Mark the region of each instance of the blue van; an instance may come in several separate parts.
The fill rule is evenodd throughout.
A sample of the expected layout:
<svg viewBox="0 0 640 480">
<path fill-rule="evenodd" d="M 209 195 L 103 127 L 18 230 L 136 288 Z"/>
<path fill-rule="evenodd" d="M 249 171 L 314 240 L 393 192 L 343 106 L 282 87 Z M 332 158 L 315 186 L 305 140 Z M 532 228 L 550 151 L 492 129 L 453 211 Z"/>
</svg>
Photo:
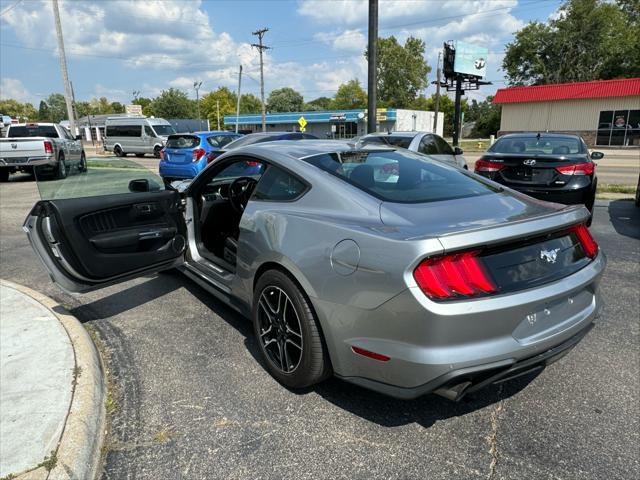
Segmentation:
<svg viewBox="0 0 640 480">
<path fill-rule="evenodd" d="M 232 132 L 218 131 L 186 133 L 169 135 L 164 148 L 161 152 L 161 159 L 159 165 L 159 174 L 166 183 L 175 180 L 193 178 L 207 166 L 209 153 L 223 149 L 229 143 L 243 136 Z"/>
</svg>

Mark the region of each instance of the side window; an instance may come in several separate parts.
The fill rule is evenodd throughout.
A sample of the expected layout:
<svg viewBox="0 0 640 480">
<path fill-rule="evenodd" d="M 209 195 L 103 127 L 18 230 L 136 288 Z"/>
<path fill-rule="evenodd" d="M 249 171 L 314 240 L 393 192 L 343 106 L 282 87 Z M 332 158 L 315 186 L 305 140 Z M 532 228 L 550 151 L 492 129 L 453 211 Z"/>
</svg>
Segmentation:
<svg viewBox="0 0 640 480">
<path fill-rule="evenodd" d="M 224 168 L 213 176 L 209 183 L 210 184 L 218 184 L 222 180 L 230 184 L 234 180 L 240 177 L 255 177 L 261 174 L 264 170 L 264 166 L 262 163 L 255 161 L 240 160 L 232 163 Z"/>
<path fill-rule="evenodd" d="M 60 128 L 60 129 L 63 135 L 63 138 L 65 138 L 69 140 L 74 140 L 74 139 L 71 134 L 70 131 L 63 127 Z"/>
<path fill-rule="evenodd" d="M 454 155 L 454 154 L 453 150 L 445 140 L 439 136 L 433 135 L 433 138 L 439 153 L 445 155 Z"/>
<path fill-rule="evenodd" d="M 439 152 L 436 144 L 432 135 L 425 135 L 421 141 L 419 147 L 419 152 L 424 154 L 431 155 L 437 155 Z"/>
<path fill-rule="evenodd" d="M 147 136 L 152 137 L 156 137 L 155 133 L 154 132 L 150 126 L 146 126 L 145 124 L 144 129 L 144 131 Z"/>
<path fill-rule="evenodd" d="M 301 196 L 307 189 L 306 185 L 294 176 L 283 170 L 273 166 L 269 166 L 267 170 L 261 178 L 253 194 L 252 199 L 262 201 L 289 201 L 294 200 Z"/>
</svg>

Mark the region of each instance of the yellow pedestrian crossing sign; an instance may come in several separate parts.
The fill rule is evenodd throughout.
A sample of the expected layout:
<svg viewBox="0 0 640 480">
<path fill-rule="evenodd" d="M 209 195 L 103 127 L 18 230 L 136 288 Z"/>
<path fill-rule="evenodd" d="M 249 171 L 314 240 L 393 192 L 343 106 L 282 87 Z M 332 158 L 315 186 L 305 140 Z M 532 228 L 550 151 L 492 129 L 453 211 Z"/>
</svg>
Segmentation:
<svg viewBox="0 0 640 480">
<path fill-rule="evenodd" d="M 305 128 L 307 124 L 308 123 L 304 117 L 305 116 L 301 116 L 298 120 L 298 123 L 300 127 L 300 131 L 303 132 L 305 131 Z"/>
</svg>

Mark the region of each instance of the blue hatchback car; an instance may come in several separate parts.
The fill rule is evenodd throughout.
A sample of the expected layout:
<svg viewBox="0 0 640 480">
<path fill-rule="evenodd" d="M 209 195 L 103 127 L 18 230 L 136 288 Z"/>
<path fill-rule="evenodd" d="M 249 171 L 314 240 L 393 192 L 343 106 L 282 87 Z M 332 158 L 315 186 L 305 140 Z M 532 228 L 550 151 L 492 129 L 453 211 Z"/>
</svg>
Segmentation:
<svg viewBox="0 0 640 480">
<path fill-rule="evenodd" d="M 170 135 L 164 148 L 161 152 L 161 159 L 159 165 L 159 173 L 166 183 L 175 180 L 193 178 L 207 166 L 209 154 L 222 149 L 229 143 L 243 136 L 232 132 L 218 131 L 205 132 L 185 133 Z"/>
</svg>

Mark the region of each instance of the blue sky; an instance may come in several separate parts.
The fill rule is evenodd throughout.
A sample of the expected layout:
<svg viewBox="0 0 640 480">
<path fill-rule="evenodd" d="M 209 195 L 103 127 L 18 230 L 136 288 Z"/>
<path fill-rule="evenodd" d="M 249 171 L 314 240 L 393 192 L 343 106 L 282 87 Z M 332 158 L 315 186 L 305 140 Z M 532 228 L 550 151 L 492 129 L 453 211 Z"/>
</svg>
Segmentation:
<svg viewBox="0 0 640 480">
<path fill-rule="evenodd" d="M 307 101 L 320 96 L 332 96 L 340 83 L 356 78 L 366 85 L 366 65 L 362 53 L 366 42 L 367 0 L 162 0 L 158 1 L 130 0 L 59 0 L 70 75 L 77 101 L 103 96 L 122 102 L 130 102 L 134 89 L 151 98 L 168 87 L 182 88 L 195 98 L 193 80 L 202 80 L 201 95 L 222 85 L 236 89 L 238 64 L 244 67 L 243 91 L 259 95 L 259 67 L 257 51 L 249 46 L 257 39 L 250 32 L 262 27 L 270 27 L 264 42 L 273 48 L 267 52 L 265 62 L 266 91 L 288 85 L 301 92 Z M 428 47 L 424 57 L 433 68 L 429 81 L 434 80 L 436 58 L 444 40 L 457 39 L 480 44 L 489 48 L 488 77 L 496 83 L 468 97 L 482 99 L 504 85 L 504 78 L 500 68 L 505 44 L 511 40 L 513 32 L 532 20 L 546 20 L 559 8 L 560 0 L 380 0 L 380 36 L 394 35 L 403 41 L 409 34 L 423 39 Z M 0 0 L 0 97 L 32 102 L 36 105 L 50 93 L 63 91 L 57 53 L 51 0 Z"/>
</svg>

